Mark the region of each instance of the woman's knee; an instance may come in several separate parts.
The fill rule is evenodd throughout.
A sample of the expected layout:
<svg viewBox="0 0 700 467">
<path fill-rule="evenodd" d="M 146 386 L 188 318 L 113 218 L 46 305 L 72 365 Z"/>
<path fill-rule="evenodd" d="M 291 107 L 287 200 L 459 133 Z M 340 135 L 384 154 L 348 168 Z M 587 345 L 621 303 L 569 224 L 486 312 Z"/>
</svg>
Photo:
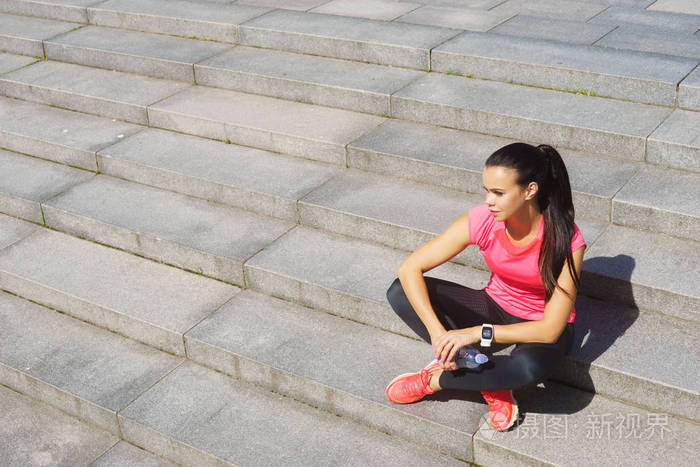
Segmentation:
<svg viewBox="0 0 700 467">
<path fill-rule="evenodd" d="M 522 386 L 539 383 L 547 379 L 558 362 L 558 360 L 549 356 L 545 357 L 534 353 L 522 352 L 511 355 L 512 365 L 520 374 L 519 378 Z"/>
</svg>

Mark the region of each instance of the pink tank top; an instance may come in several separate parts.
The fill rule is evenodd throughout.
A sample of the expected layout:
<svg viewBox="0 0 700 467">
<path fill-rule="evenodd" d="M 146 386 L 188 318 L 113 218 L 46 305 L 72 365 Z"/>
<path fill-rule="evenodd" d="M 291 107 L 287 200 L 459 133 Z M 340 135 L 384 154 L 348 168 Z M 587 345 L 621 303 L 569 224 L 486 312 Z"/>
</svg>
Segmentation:
<svg viewBox="0 0 700 467">
<path fill-rule="evenodd" d="M 541 320 L 544 314 L 545 298 L 544 286 L 539 274 L 538 259 L 544 231 L 544 218 L 542 218 L 535 240 L 525 247 L 518 247 L 512 244 L 506 235 L 504 222 L 496 221 L 488 209 L 488 205 L 483 204 L 468 211 L 469 235 L 470 243 L 478 245 L 487 265 L 492 273 L 485 291 L 497 304 L 510 314 L 529 320 Z M 571 244 L 572 251 L 586 245 L 578 226 L 574 223 L 574 233 Z M 573 308 L 567 322 L 575 322 L 575 308 Z"/>
</svg>

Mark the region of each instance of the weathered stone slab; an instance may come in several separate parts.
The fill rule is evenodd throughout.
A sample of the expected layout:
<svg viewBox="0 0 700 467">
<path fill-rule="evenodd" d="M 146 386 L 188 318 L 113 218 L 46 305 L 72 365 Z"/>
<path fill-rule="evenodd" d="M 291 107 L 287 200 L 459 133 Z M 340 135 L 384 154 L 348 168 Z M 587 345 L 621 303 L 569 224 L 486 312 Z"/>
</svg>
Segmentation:
<svg viewBox="0 0 700 467">
<path fill-rule="evenodd" d="M 219 89 L 196 86 L 149 107 L 149 119 L 151 126 L 222 140 L 226 139 L 239 144 L 322 161 L 344 166 L 346 162 L 345 148 L 347 144 L 383 122 L 384 118 L 342 110 Z"/>
<path fill-rule="evenodd" d="M 680 83 L 679 87 L 678 106 L 684 108 L 694 110 L 700 110 L 700 68 L 696 68 L 693 72 Z"/>
<path fill-rule="evenodd" d="M 513 82 L 556 89 L 581 90 L 591 94 L 630 100 L 637 102 L 674 106 L 676 99 L 676 86 L 697 64 L 697 60 L 677 57 L 662 56 L 643 53 L 525 38 L 497 35 L 490 33 L 467 32 L 432 50 L 432 69 L 445 72 L 450 71 L 506 82 Z"/>
<path fill-rule="evenodd" d="M 297 221 L 296 202 L 307 193 L 336 174 L 340 169 L 296 158 L 284 156 L 250 148 L 222 143 L 160 130 L 149 129 L 97 154 L 100 172 L 134 181 L 206 199 L 283 219 Z"/>
<path fill-rule="evenodd" d="M 90 170 L 97 170 L 95 152 L 111 145 L 142 129 L 135 125 L 111 120 L 8 98 L 0 97 L 0 147 Z"/>
<path fill-rule="evenodd" d="M 649 166 L 641 169 L 615 197 L 613 201 L 613 214 L 612 219 L 614 223 L 645 230 L 663 233 L 676 237 L 700 241 L 700 186 L 700 174 L 691 172 Z"/>
<path fill-rule="evenodd" d="M 250 288 L 303 305 L 331 312 L 350 319 L 414 338 L 416 334 L 396 316 L 386 301 L 386 291 L 396 277 L 396 269 L 407 256 L 407 252 L 380 246 L 342 236 L 305 227 L 297 227 L 260 252 L 245 264 Z M 483 288 L 488 281 L 488 273 L 451 263 L 446 263 L 430 271 L 428 275 L 464 284 L 473 288 Z M 319 262 L 319 258 L 332 258 L 332 260 Z"/>
<path fill-rule="evenodd" d="M 4 0 L 0 5 L 0 11 L 15 14 L 82 23 L 88 23 L 86 7 L 100 2 L 104 0 Z"/>
<path fill-rule="evenodd" d="M 487 10 L 499 4 L 504 3 L 505 0 L 397 0 L 403 2 L 410 1 L 408 2 L 419 3 L 425 5 L 461 8 L 469 8 Z"/>
<path fill-rule="evenodd" d="M 700 406 L 694 402 L 700 395 L 700 370 L 694 362 L 700 357 L 698 343 L 700 337 L 697 326 L 692 326 L 686 321 L 655 313 L 647 313 L 579 296 L 576 302 L 576 323 L 573 349 L 554 373 L 551 378 L 592 393 L 608 396 L 646 409 L 674 415 L 694 421 L 700 420 Z M 638 358 L 652 351 L 656 358 Z"/>
<path fill-rule="evenodd" d="M 335 464 L 360 465 L 406 465 L 412 463 L 428 465 L 458 465 L 457 461 L 356 424 L 352 422 L 230 378 L 192 363 L 187 362 L 169 375 L 120 414 L 124 439 L 183 465 L 229 465 L 278 464 L 324 465 Z"/>
<path fill-rule="evenodd" d="M 238 0 L 238 4 L 244 4 L 270 8 L 275 8 L 291 10 L 307 11 L 317 6 L 327 3 L 327 0 Z"/>
<path fill-rule="evenodd" d="M 392 117 L 434 124 L 482 133 L 527 140 L 537 140 L 558 147 L 565 147 L 637 160 L 643 159 L 646 138 L 670 113 L 672 109 L 633 103 L 489 81 L 432 73 L 392 95 Z M 578 112 L 570 112 L 575 107 Z"/>
<path fill-rule="evenodd" d="M 657 0 L 654 4 L 649 7 L 648 10 L 653 11 L 660 11 L 671 12 L 689 15 L 700 15 L 700 6 L 694 0 Z"/>
<path fill-rule="evenodd" d="M 116 414 L 178 365 L 183 360 L 146 346 L 13 296 L 3 293 L 0 296 L 0 318 L 3 324 L 0 334 L 0 382 L 22 392 L 118 435 L 119 429 Z"/>
<path fill-rule="evenodd" d="M 390 115 L 390 95 L 425 74 L 419 71 L 360 63 L 321 57 L 247 47 L 238 47 L 195 65 L 195 78 L 198 84 L 202 84 L 252 93 L 376 114 Z"/>
<path fill-rule="evenodd" d="M 517 429 L 498 433 L 490 427 L 488 419 L 484 419 L 479 431 L 474 435 L 474 462 L 480 465 L 561 465 L 584 466 L 595 464 L 612 463 L 623 466 L 635 466 L 644 464 L 685 463 L 694 456 L 695 447 L 700 440 L 700 430 L 695 424 L 672 417 L 664 413 L 652 412 L 555 383 L 545 383 L 539 386 L 517 392 L 517 399 L 524 418 Z"/>
<path fill-rule="evenodd" d="M 45 41 L 44 46 L 47 58 L 59 61 L 135 73 L 155 77 L 190 82 L 194 82 L 193 64 L 227 49 L 229 46 L 208 41 L 201 41 L 147 33 L 91 26 L 86 27 Z"/>
<path fill-rule="evenodd" d="M 309 11 L 313 13 L 318 13 L 365 18 L 376 20 L 385 20 L 389 21 L 407 13 L 421 6 L 419 3 L 399 3 L 394 1 L 380 0 L 333 0 Z"/>
<path fill-rule="evenodd" d="M 454 8 L 427 6 L 423 6 L 397 19 L 396 21 L 408 23 L 418 24 L 476 31 L 487 31 L 510 18 L 512 15 L 505 13 L 496 13 L 484 10 L 464 8 Z"/>
<path fill-rule="evenodd" d="M 7 151 L 0 150 L 0 211 L 33 222 L 43 224 L 44 220 L 40 204 L 74 185 L 85 181 L 93 177 L 93 173 Z"/>
<path fill-rule="evenodd" d="M 0 14 L 0 51 L 3 51 L 37 57 L 43 57 L 44 51 L 42 41 L 55 36 L 69 31 L 80 26 L 79 24 L 62 22 L 45 19 L 11 15 L 4 14 Z"/>
<path fill-rule="evenodd" d="M 462 459 L 471 459 L 471 443 L 464 442 L 474 432 L 486 406 L 477 398 L 468 396 L 445 401 L 429 397 L 416 404 L 398 405 L 389 402 L 384 393 L 386 384 L 396 375 L 416 371 L 426 365 L 432 358 L 430 345 L 323 313 L 291 304 L 251 291 L 244 291 L 214 315 L 201 323 L 186 335 L 188 355 L 196 362 L 336 414 L 356 420 L 378 430 Z"/>
<path fill-rule="evenodd" d="M 244 23 L 241 27 L 241 43 L 275 49 L 397 66 L 427 70 L 430 66 L 430 49 L 456 35 L 459 31 L 451 29 L 339 16 L 278 10 Z"/>
<path fill-rule="evenodd" d="M 651 310 L 692 321 L 700 321 L 700 300 L 697 285 L 700 281 L 700 272 L 697 267 L 700 262 L 700 252 L 696 242 L 674 238 L 661 234 L 650 233 L 611 224 L 606 230 L 586 252 L 583 269 L 586 273 L 579 293 L 606 301 Z"/>
<path fill-rule="evenodd" d="M 47 225 L 57 229 L 209 276 L 244 286 L 243 263 L 268 244 L 291 228 L 294 224 L 166 191 L 105 176 L 98 176 L 92 180 L 53 199 L 43 205 Z"/>
<path fill-rule="evenodd" d="M 146 107 L 176 93 L 190 85 L 181 82 L 169 81 L 125 73 L 59 62 L 45 61 L 0 77 L 0 92 L 4 95 L 55 106 L 146 125 L 148 124 Z"/>
<path fill-rule="evenodd" d="M 226 5 L 204 2 L 194 3 L 188 0 L 108 0 L 88 8 L 89 23 L 96 25 L 136 30 L 148 32 L 233 43 L 237 43 L 239 38 L 238 29 L 239 24 L 271 10 L 242 5 Z"/>
<path fill-rule="evenodd" d="M 594 24 L 577 21 L 571 21 L 523 15 L 518 15 L 497 26 L 489 32 L 495 33 L 523 37 L 550 40 L 578 44 L 590 45 L 611 31 L 615 26 Z"/>
<path fill-rule="evenodd" d="M 4 440 L 0 447 L 0 463 L 7 466 L 22 465 L 86 465 L 112 446 L 118 441 L 118 437 L 80 421 L 44 404 L 0 385 L 0 437 Z"/>
<path fill-rule="evenodd" d="M 0 74 L 4 74 L 31 64 L 37 62 L 37 59 L 33 57 L 22 56 L 11 54 L 4 53 L 0 53 Z"/>
<path fill-rule="evenodd" d="M 601 39 L 596 45 L 600 46 L 679 56 L 700 60 L 700 36 L 692 36 L 668 30 L 655 29 L 644 26 L 626 24 L 617 28 Z"/>
<path fill-rule="evenodd" d="M 700 113 L 676 109 L 649 137 L 647 148 L 647 162 L 670 166 L 683 169 L 700 170 Z"/>
<path fill-rule="evenodd" d="M 184 355 L 182 334 L 237 293 L 238 288 L 87 241 L 49 230 L 43 230 L 1 251 L 0 256 L 0 282 L 2 289 L 52 307 L 81 319 L 177 355 Z"/>
<path fill-rule="evenodd" d="M 526 15 L 549 18 L 579 21 L 587 21 L 607 8 L 606 1 L 602 0 L 599 2 L 582 2 L 567 0 L 508 0 L 492 9 L 493 12 L 515 15 Z"/>
<path fill-rule="evenodd" d="M 29 223 L 6 215 L 0 215 L 0 249 L 4 248 L 28 236 L 40 227 Z"/>
<path fill-rule="evenodd" d="M 96 467 L 118 467 L 128 465 L 137 465 L 141 467 L 175 467 L 175 465 L 161 458 L 147 452 L 127 442 L 121 441 L 90 465 Z"/>
<path fill-rule="evenodd" d="M 699 28 L 699 21 L 695 16 L 634 8 L 618 6 L 612 6 L 589 21 L 595 24 L 609 24 L 620 26 L 627 23 L 634 24 L 661 29 L 668 29 L 690 35 L 694 34 Z"/>
</svg>

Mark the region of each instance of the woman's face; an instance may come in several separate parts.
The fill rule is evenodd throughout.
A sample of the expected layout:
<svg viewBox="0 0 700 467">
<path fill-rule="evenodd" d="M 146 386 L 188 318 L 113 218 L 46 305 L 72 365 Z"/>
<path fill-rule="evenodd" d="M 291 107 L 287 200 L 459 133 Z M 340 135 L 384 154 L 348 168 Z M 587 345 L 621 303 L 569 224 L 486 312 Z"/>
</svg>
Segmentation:
<svg viewBox="0 0 700 467">
<path fill-rule="evenodd" d="M 486 191 L 486 202 L 492 214 L 497 221 L 504 221 L 520 210 L 529 198 L 530 200 L 535 195 L 530 196 L 533 185 L 536 191 L 536 184 L 532 183 L 530 185 L 530 189 L 522 187 L 516 183 L 517 179 L 517 172 L 515 169 L 498 166 L 489 166 L 484 169 L 482 177 L 484 187 Z"/>
</svg>

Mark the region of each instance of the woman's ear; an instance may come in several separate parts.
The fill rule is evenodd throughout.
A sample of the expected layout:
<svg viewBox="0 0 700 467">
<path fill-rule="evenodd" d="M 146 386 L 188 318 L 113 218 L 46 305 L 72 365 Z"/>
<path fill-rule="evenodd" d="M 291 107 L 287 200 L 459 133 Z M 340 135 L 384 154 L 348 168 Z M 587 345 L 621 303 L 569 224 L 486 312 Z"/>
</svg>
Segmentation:
<svg viewBox="0 0 700 467">
<path fill-rule="evenodd" d="M 534 182 L 534 181 L 529 183 L 526 189 L 526 198 L 524 199 L 529 200 L 534 199 L 538 192 L 539 188 L 537 182 Z"/>
</svg>

